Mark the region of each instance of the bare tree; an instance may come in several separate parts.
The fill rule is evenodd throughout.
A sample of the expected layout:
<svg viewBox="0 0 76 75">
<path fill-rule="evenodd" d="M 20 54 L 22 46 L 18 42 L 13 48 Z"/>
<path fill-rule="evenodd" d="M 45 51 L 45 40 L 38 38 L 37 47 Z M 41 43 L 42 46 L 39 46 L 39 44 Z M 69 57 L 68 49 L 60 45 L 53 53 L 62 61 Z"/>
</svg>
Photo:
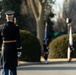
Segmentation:
<svg viewBox="0 0 76 75">
<path fill-rule="evenodd" d="M 62 9 L 60 5 L 58 5 L 59 9 L 56 13 L 58 13 L 56 15 L 57 17 L 55 22 L 54 27 L 55 32 L 66 32 L 67 31 L 66 24 L 65 20 L 62 15 Z"/>
<path fill-rule="evenodd" d="M 44 18 L 43 15 L 44 17 L 44 6 L 46 2 L 46 0 L 29 0 L 30 4 L 31 2 L 31 7 L 36 21 L 37 25 L 37 37 L 39 40 L 42 47 L 43 42 L 44 30 L 44 20 L 43 22 Z"/>
<path fill-rule="evenodd" d="M 73 31 L 74 32 L 76 32 L 76 0 L 65 0 L 64 3 L 63 13 L 63 17 L 66 21 L 66 18 L 68 18 L 72 19 Z"/>
<path fill-rule="evenodd" d="M 57 32 L 67 32 L 67 29 L 65 21 L 62 17 L 58 16 L 57 21 L 55 21 L 54 27 L 54 31 Z"/>
</svg>

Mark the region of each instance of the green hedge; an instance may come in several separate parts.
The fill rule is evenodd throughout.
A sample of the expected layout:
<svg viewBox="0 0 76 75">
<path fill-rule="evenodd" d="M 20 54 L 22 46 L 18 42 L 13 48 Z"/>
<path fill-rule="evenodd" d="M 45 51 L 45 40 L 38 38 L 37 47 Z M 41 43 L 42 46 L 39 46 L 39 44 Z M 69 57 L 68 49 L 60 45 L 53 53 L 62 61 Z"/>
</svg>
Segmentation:
<svg viewBox="0 0 76 75">
<path fill-rule="evenodd" d="M 20 59 L 26 61 L 30 61 L 37 62 L 38 61 L 39 62 L 40 61 L 41 51 L 41 47 L 39 41 L 36 37 L 36 36 L 31 33 L 24 30 L 19 31 L 21 32 L 21 39 L 22 43 L 21 41 L 23 49 L 22 50 L 22 55 Z"/>
<path fill-rule="evenodd" d="M 18 59 L 21 60 L 26 61 L 39 62 L 40 61 L 41 53 L 41 47 L 39 41 L 36 37 L 36 36 L 29 32 L 24 30 L 20 30 L 21 39 L 21 43 L 23 48 L 22 50 L 22 54 L 20 58 Z M 1 45 L 1 35 L 0 37 L 0 47 Z"/>
<path fill-rule="evenodd" d="M 58 37 L 53 40 L 49 45 L 49 49 L 50 48 L 48 57 L 51 58 L 66 58 L 67 57 L 67 53 L 68 43 L 69 40 L 68 37 L 69 39 L 68 35 L 65 35 Z M 76 34 L 73 34 L 73 48 L 74 46 L 73 56 L 75 59 L 76 55 Z"/>
</svg>

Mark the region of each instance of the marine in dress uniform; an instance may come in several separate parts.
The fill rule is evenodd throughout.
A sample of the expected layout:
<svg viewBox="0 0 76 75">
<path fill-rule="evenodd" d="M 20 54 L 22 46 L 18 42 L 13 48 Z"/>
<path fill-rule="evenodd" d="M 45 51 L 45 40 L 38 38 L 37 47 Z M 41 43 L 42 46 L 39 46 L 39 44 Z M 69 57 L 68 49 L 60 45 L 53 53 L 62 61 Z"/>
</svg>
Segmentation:
<svg viewBox="0 0 76 75">
<path fill-rule="evenodd" d="M 21 43 L 19 30 L 18 26 L 16 26 L 13 22 L 14 14 L 15 12 L 10 10 L 5 12 L 7 22 L 1 25 L 0 26 L 0 31 L 2 38 L 2 42 L 3 40 L 2 44 L 1 57 L 1 64 L 2 70 L 1 71 L 2 75 L 9 75 L 9 72 L 8 72 L 10 69 L 10 75 L 17 75 L 16 69 L 17 65 L 17 52 L 20 56 L 21 54 Z"/>
</svg>

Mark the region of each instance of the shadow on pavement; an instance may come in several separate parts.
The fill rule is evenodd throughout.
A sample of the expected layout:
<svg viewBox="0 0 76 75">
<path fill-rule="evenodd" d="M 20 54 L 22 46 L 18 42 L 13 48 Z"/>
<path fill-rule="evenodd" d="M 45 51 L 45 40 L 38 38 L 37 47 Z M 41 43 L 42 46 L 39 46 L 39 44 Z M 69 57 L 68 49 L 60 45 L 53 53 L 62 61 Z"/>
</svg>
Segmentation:
<svg viewBox="0 0 76 75">
<path fill-rule="evenodd" d="M 70 61 L 72 62 L 64 61 L 56 61 L 52 62 L 54 61 L 50 62 L 52 61 L 48 62 L 48 64 L 46 64 L 43 62 L 27 62 L 19 64 L 20 65 L 16 68 L 19 70 L 40 70 L 38 71 L 43 70 L 76 70 L 76 66 L 71 66 L 73 67 L 70 66 L 71 64 L 75 65 L 73 64 L 76 64 L 76 61 Z M 64 66 L 62 65 L 66 65 L 67 66 Z M 1 65 L 0 68 L 1 70 Z M 69 65 L 68 67 L 67 65 L 68 65 Z M 59 66 L 58 67 L 58 65 L 59 65 Z"/>
</svg>

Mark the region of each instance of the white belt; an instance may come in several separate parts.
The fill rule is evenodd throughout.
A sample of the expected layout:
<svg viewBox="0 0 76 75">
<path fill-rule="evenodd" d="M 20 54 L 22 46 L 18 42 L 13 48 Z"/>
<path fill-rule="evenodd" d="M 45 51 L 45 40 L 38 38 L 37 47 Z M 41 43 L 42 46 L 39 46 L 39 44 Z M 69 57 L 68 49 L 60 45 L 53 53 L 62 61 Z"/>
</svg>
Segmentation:
<svg viewBox="0 0 76 75">
<path fill-rule="evenodd" d="M 16 40 L 6 40 L 8 41 L 3 41 L 3 43 L 9 43 L 16 42 Z"/>
</svg>

